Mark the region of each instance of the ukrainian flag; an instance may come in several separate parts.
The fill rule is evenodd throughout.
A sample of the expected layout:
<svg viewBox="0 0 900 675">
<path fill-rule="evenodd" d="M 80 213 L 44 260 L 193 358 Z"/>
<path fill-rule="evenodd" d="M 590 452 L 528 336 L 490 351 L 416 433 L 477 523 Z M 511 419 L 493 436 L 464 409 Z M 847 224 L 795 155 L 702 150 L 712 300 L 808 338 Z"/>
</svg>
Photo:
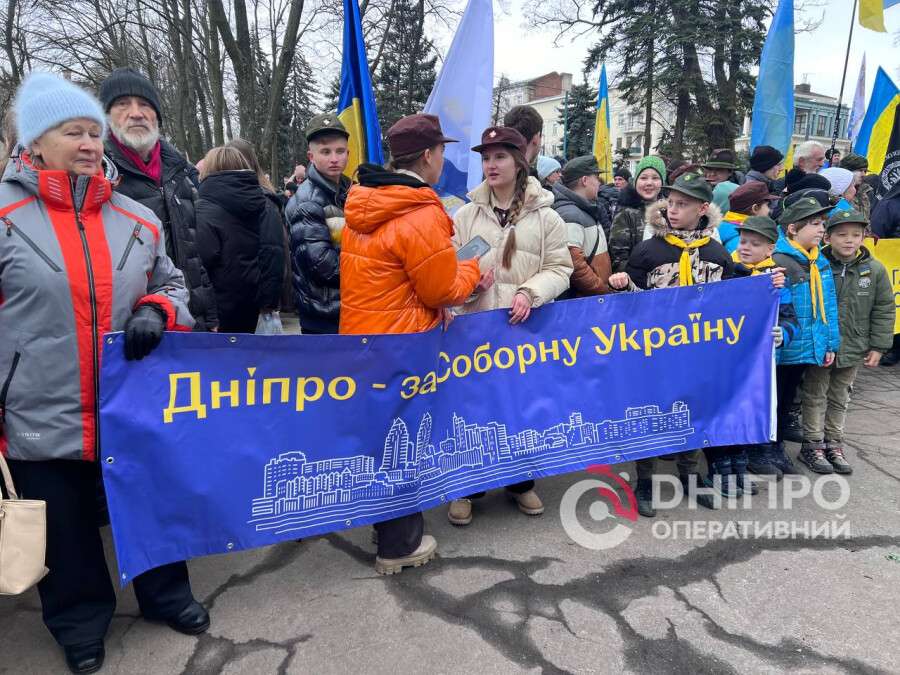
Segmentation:
<svg viewBox="0 0 900 675">
<path fill-rule="evenodd" d="M 859 22 L 863 27 L 880 32 L 886 32 L 884 20 L 884 10 L 897 4 L 900 4 L 900 0 L 860 0 L 859 9 Z"/>
<path fill-rule="evenodd" d="M 893 126 L 896 109 L 900 103 L 900 90 L 883 69 L 879 67 L 870 99 L 854 148 L 854 152 L 867 157 L 869 173 L 879 174 L 882 170 Z"/>
<path fill-rule="evenodd" d="M 610 119 L 608 87 L 606 70 L 604 62 L 601 71 L 596 111 L 593 152 L 602 173 L 605 173 L 605 181 L 610 180 L 613 172 L 612 152 L 610 134 Z"/>
<path fill-rule="evenodd" d="M 359 8 L 356 0 L 344 0 L 344 28 L 340 94 L 337 109 L 339 118 L 349 134 L 349 159 L 345 172 L 348 176 L 352 176 L 360 164 L 366 162 L 383 165 L 382 140 L 363 38 Z"/>
</svg>

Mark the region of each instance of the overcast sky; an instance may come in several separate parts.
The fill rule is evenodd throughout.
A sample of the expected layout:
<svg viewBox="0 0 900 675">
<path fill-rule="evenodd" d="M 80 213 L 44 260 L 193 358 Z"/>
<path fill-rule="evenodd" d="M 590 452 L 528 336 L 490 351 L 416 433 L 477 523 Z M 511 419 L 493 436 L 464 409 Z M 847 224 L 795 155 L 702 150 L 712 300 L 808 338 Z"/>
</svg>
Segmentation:
<svg viewBox="0 0 900 675">
<path fill-rule="evenodd" d="M 528 30 L 521 10 L 533 6 L 534 0 L 498 0 L 495 4 L 495 76 L 506 75 L 512 80 L 526 79 L 554 70 L 573 73 L 577 82 L 581 82 L 582 62 L 592 39 L 588 37 L 576 40 L 565 38 L 565 46 L 553 47 L 553 33 Z M 851 0 L 822 0 L 824 7 L 813 12 L 815 17 L 825 16 L 821 24 L 814 32 L 797 34 L 795 49 L 795 83 L 802 82 L 805 76 L 815 92 L 837 97 L 840 87 L 852 6 Z M 851 103 L 864 50 L 867 62 L 867 97 L 873 84 L 876 70 L 879 64 L 900 84 L 900 46 L 895 45 L 900 28 L 900 5 L 885 11 L 888 33 L 877 33 L 855 24 L 843 102 Z"/>
</svg>

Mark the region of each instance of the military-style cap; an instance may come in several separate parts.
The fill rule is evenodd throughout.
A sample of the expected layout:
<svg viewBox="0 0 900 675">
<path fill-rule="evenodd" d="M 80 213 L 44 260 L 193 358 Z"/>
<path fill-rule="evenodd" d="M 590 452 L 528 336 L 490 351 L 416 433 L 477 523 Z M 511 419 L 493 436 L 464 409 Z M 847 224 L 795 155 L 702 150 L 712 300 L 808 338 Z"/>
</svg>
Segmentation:
<svg viewBox="0 0 900 675">
<path fill-rule="evenodd" d="M 315 137 L 326 134 L 336 134 L 341 135 L 348 139 L 350 135 L 335 113 L 324 113 L 312 117 L 306 129 L 306 137 L 307 141 L 312 141 Z"/>
<path fill-rule="evenodd" d="M 868 226 L 869 222 L 862 213 L 855 209 L 841 209 L 831 214 L 826 225 L 826 231 L 829 231 L 838 226 L 847 223 L 858 224 L 864 226 Z"/>
<path fill-rule="evenodd" d="M 713 198 L 713 191 L 703 176 L 697 173 L 686 173 L 677 177 L 672 185 L 663 188 L 664 191 L 674 191 L 704 202 L 712 202 Z"/>
<path fill-rule="evenodd" d="M 471 151 L 480 153 L 487 147 L 494 145 L 501 145 L 516 149 L 524 155 L 526 151 L 527 141 L 521 133 L 512 127 L 495 126 L 486 128 L 482 135 L 481 144 L 472 148 Z"/>
<path fill-rule="evenodd" d="M 805 219 L 828 212 L 834 207 L 827 192 L 823 190 L 811 189 L 793 194 L 786 198 L 784 204 L 784 210 L 778 219 L 778 223 L 785 226 L 792 223 L 796 223 Z"/>
<path fill-rule="evenodd" d="M 774 220 L 766 216 L 751 216 L 735 226 L 739 232 L 744 231 L 754 232 L 764 237 L 773 243 L 777 243 L 779 236 L 778 228 Z"/>
<path fill-rule="evenodd" d="M 600 173 L 607 173 L 601 171 L 595 156 L 591 155 L 584 155 L 569 160 L 562 169 L 562 180 L 564 184 L 568 184 L 573 181 L 585 176 L 599 176 Z"/>
<path fill-rule="evenodd" d="M 439 119 L 436 115 L 419 113 L 403 117 L 390 127 L 386 136 L 391 155 L 395 157 L 414 154 L 444 143 L 453 143 L 458 141 L 444 136 Z"/>
<path fill-rule="evenodd" d="M 735 162 L 735 156 L 734 152 L 728 149 L 714 149 L 708 160 L 702 164 L 702 168 L 714 168 L 735 170 Z"/>
</svg>

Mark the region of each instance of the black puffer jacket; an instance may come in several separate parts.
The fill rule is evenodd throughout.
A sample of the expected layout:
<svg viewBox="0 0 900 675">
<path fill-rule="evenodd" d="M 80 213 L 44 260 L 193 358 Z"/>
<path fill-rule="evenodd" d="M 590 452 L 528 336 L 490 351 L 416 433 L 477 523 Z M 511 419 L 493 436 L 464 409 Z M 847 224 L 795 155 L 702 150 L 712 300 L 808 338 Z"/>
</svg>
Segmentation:
<svg viewBox="0 0 900 675">
<path fill-rule="evenodd" d="M 121 179 L 115 190 L 151 209 L 164 225 L 167 253 L 184 275 L 190 294 L 189 308 L 195 320 L 194 330 L 204 331 L 216 327 L 218 323 L 213 289 L 196 249 L 195 216 L 198 176 L 196 168 L 187 162 L 171 144 L 161 139 L 162 185 L 158 185 L 136 167 L 121 152 L 116 144 L 108 141 L 106 145 L 106 154 L 117 166 Z"/>
<path fill-rule="evenodd" d="M 196 212 L 198 250 L 215 290 L 221 332 L 254 332 L 260 309 L 278 309 L 284 272 L 284 249 L 282 216 L 275 202 L 266 198 L 255 173 L 248 171 L 228 171 L 208 175 L 200 186 Z"/>
<path fill-rule="evenodd" d="M 340 253 L 339 240 L 344 222 L 343 207 L 351 182 L 342 175 L 340 186 L 335 185 L 321 176 L 311 163 L 306 178 L 289 202 L 286 211 L 291 232 L 290 243 L 295 297 L 302 331 L 312 333 L 338 333 L 340 311 Z"/>
</svg>

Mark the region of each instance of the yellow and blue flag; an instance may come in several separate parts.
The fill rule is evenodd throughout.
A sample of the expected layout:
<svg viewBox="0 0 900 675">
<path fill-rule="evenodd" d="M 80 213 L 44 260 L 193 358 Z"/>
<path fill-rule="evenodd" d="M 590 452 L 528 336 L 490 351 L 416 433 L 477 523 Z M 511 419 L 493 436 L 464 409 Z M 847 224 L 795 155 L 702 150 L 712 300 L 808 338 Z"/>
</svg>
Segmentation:
<svg viewBox="0 0 900 675">
<path fill-rule="evenodd" d="M 862 122 L 854 148 L 855 153 L 867 157 L 869 173 L 879 174 L 882 170 L 894 123 L 895 113 L 900 103 L 900 90 L 883 69 L 879 67 L 866 113 Z"/>
<path fill-rule="evenodd" d="M 357 0 L 343 0 L 344 18 L 343 48 L 340 91 L 337 110 L 339 118 L 349 134 L 349 160 L 344 173 L 352 177 L 360 163 L 383 164 L 382 138 L 367 60 Z"/>
<path fill-rule="evenodd" d="M 609 180 L 613 172 L 612 151 L 610 133 L 610 118 L 608 86 L 605 62 L 602 66 L 601 71 L 596 110 L 593 152 L 602 174 Z"/>
<path fill-rule="evenodd" d="M 859 22 L 863 27 L 880 32 L 886 32 L 884 20 L 884 10 L 900 3 L 900 0 L 860 0 L 859 9 Z"/>
<path fill-rule="evenodd" d="M 785 167 L 789 168 L 793 160 L 792 138 L 794 122 L 794 0 L 781 0 L 771 22 L 760 58 L 760 66 L 751 118 L 752 122 L 750 144 L 751 150 L 761 145 L 774 147 L 786 156 Z"/>
</svg>

